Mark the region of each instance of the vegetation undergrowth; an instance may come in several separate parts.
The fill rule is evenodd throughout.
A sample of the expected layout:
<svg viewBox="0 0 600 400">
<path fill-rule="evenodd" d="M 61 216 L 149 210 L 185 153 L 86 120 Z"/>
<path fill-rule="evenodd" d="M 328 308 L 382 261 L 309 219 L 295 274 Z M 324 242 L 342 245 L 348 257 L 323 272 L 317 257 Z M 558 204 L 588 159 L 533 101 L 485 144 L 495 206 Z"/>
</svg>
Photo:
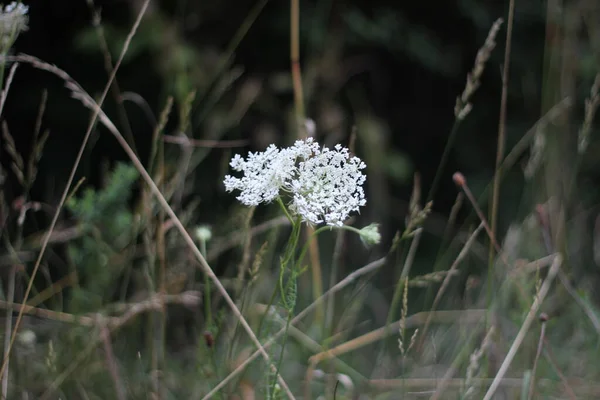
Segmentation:
<svg viewBox="0 0 600 400">
<path fill-rule="evenodd" d="M 600 391 L 597 363 L 600 320 L 595 289 L 600 277 L 592 266 L 600 265 L 597 214 L 592 194 L 581 197 L 597 146 L 593 133 L 595 112 L 600 104 L 600 71 L 585 75 L 570 52 L 585 27 L 592 38 L 600 32 L 582 8 L 566 5 L 565 17 L 550 8 L 546 17 L 549 28 L 545 49 L 543 102 L 539 120 L 513 143 L 509 140 L 511 43 L 518 39 L 513 0 L 505 20 L 495 19 L 456 100 L 454 119 L 440 163 L 425 197 L 419 172 L 412 174 L 412 191 L 401 227 L 390 217 L 396 206 L 383 207 L 391 174 L 383 167 L 402 164 L 384 141 L 385 129 L 355 102 L 354 121 L 335 134 L 306 116 L 320 101 L 319 78 L 319 63 L 307 61 L 301 74 L 299 0 L 290 0 L 290 66 L 288 88 L 294 103 L 287 105 L 289 134 L 260 144 L 258 151 L 244 149 L 246 140 L 225 140 L 270 90 L 249 79 L 232 63 L 233 52 L 267 3 L 258 2 L 202 85 L 184 56 L 197 53 L 178 42 L 182 66 L 163 56 L 171 81 L 158 117 L 143 99 L 121 92 L 115 78 L 131 46 L 144 29 L 144 17 L 159 25 L 165 23 L 145 0 L 114 58 L 94 2 L 94 29 L 109 78 L 101 95 L 93 96 L 66 71 L 32 55 L 12 53 L 15 40 L 27 31 L 29 8 L 16 2 L 3 6 L 0 36 L 0 117 L 15 77 L 22 68 L 34 68 L 62 81 L 65 89 L 92 116 L 59 200 L 39 199 L 31 195 L 52 129 L 43 130 L 47 103 L 53 94 L 43 90 L 29 155 L 20 153 L 6 120 L 2 118 L 3 158 L 0 175 L 13 177 L 20 191 L 13 199 L 4 187 L 0 199 L 2 287 L 0 306 L 6 313 L 2 334 L 3 361 L 0 370 L 2 398 L 197 399 L 363 398 L 382 399 L 413 398 L 425 394 L 431 398 L 598 398 Z M 459 135 L 476 107 L 476 92 L 484 84 L 504 28 L 505 34 L 496 161 L 487 180 L 473 179 L 468 172 L 455 172 L 456 202 L 449 215 L 441 218 L 434 201 Z M 108 164 L 98 188 L 76 179 L 83 157 L 97 136 L 109 134 L 129 160 Z M 127 97 L 146 110 L 153 122 L 145 146 L 139 144 L 122 101 Z M 502 221 L 507 179 L 523 187 L 512 221 Z M 118 107 L 114 118 L 104 104 L 112 95 Z M 431 220 L 443 221 L 434 241 Z M 348 24 L 366 23 L 352 12 Z M 576 78 L 587 85 L 579 94 Z M 581 103 L 581 121 L 573 110 Z"/>
</svg>

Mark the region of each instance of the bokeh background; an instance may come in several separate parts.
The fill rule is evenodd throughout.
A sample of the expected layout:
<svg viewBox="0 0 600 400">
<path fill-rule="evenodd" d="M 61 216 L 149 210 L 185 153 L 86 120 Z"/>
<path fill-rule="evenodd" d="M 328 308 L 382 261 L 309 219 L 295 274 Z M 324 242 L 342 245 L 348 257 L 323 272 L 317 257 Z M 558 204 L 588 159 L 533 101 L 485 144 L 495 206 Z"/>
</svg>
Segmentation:
<svg viewBox="0 0 600 400">
<path fill-rule="evenodd" d="M 454 121 L 454 105 L 494 20 L 507 16 L 507 5 L 501 2 L 483 3 L 465 0 L 444 2 L 432 9 L 429 4 L 416 2 L 399 5 L 392 2 L 336 2 L 304 1 L 301 6 L 301 52 L 307 116 L 315 121 L 318 134 L 328 143 L 347 141 L 353 127 L 363 122 L 367 127 L 360 136 L 380 147 L 385 199 L 372 199 L 374 209 L 379 201 L 387 210 L 377 210 L 399 221 L 411 190 L 413 173 L 420 172 L 424 191 L 431 185 Z M 120 89 L 143 98 L 145 106 L 126 100 L 127 118 L 141 155 L 148 151 L 152 126 L 148 111 L 157 116 L 168 94 L 183 99 L 190 91 L 197 90 L 190 131 L 194 138 L 250 139 L 249 149 L 260 150 L 272 142 L 284 144 L 294 107 L 290 71 L 289 3 L 269 2 L 252 18 L 260 4 L 248 1 L 207 5 L 197 1 L 153 2 L 117 77 Z M 107 79 L 102 48 L 92 24 L 90 7 L 83 1 L 31 2 L 30 7 L 30 30 L 16 42 L 15 51 L 32 54 L 65 70 L 90 93 L 100 93 Z M 60 81 L 28 67 L 15 76 L 15 90 L 6 111 L 19 148 L 28 148 L 31 126 L 43 90 L 48 88 L 51 99 L 44 124 L 54 132 L 49 139 L 41 170 L 43 175 L 59 180 L 67 175 L 84 133 L 88 115 L 77 107 Z M 493 175 L 498 127 L 504 30 L 486 68 L 469 117 L 462 125 L 441 180 L 435 209 L 442 213 L 449 211 L 457 192 L 450 178 L 453 172 L 461 169 L 475 186 L 487 183 Z M 540 118 L 546 10 L 545 2 L 532 1 L 516 8 L 509 99 L 508 149 Z M 140 3 L 135 1 L 96 2 L 111 55 L 116 59 Z M 124 158 L 113 138 L 101 133 L 89 150 L 86 175 L 95 183 L 100 162 Z M 586 96 L 594 76 L 592 51 L 582 42 L 577 55 L 592 64 L 580 86 L 580 99 Z M 212 174 L 212 188 L 201 188 L 204 204 L 211 205 L 223 199 L 219 173 Z M 224 151 L 212 150 L 210 167 L 220 173 L 218 162 Z M 518 183 L 504 187 L 507 198 L 513 199 L 520 194 Z M 110 95 L 106 110 L 112 117 L 119 114 Z M 216 119 L 236 119 L 224 124 Z"/>
<path fill-rule="evenodd" d="M 367 206 L 352 221 L 357 227 L 379 222 L 382 244 L 365 250 L 357 238 L 348 237 L 342 246 L 338 278 L 388 253 L 395 234 L 406 228 L 415 181 L 419 184 L 422 205 L 432 199 L 432 209 L 426 220 L 411 275 L 420 276 L 449 268 L 469 232 L 479 224 L 472 205 L 464 198 L 453 225 L 447 223 L 460 191 L 451 176 L 460 170 L 484 213 L 488 214 L 490 186 L 495 174 L 509 1 L 454 0 L 434 2 L 369 0 L 302 0 L 300 6 L 300 54 L 306 115 L 313 123 L 317 140 L 331 147 L 337 143 L 348 145 L 367 163 Z M 290 58 L 290 2 L 278 0 L 230 0 L 224 1 L 152 0 L 120 68 L 103 109 L 121 130 L 144 163 L 148 163 L 153 144 L 153 132 L 170 95 L 174 105 L 163 134 L 199 140 L 243 140 L 235 147 L 187 147 L 164 141 L 165 169 L 159 177 L 165 181 L 183 180 L 171 199 L 185 215 L 186 227 L 211 226 L 214 245 L 211 266 L 225 281 L 237 275 L 235 267 L 246 250 L 241 244 L 227 248 L 228 240 L 247 225 L 256 226 L 277 214 L 275 207 L 258 207 L 249 221 L 234 196 L 225 192 L 222 182 L 232 154 L 263 150 L 270 144 L 289 145 L 297 136 Z M 551 220 L 565 229 L 551 229 L 552 242 L 573 261 L 566 271 L 573 286 L 592 305 L 599 299 L 597 230 L 599 131 L 592 119 L 587 150 L 578 152 L 578 135 L 586 116 L 586 101 L 599 70 L 600 44 L 600 7 L 592 0 L 515 1 L 507 98 L 506 155 L 526 136 L 503 175 L 498 204 L 497 234 L 501 245 L 512 229 L 531 228 L 535 233 L 512 238 L 522 245 L 516 257 L 542 257 L 543 237 L 526 223 L 541 205 L 549 210 Z M 47 228 L 84 136 L 91 112 L 82 106 L 55 76 L 23 64 L 16 72 L 2 116 L 18 151 L 28 161 L 35 139 L 33 132 L 42 97 L 48 98 L 40 130 L 50 132 L 38 164 L 38 175 L 26 198 L 44 204 L 42 210 L 31 214 L 20 229 L 14 209 L 3 225 L 3 261 L 10 254 L 9 238 L 22 234 L 25 271 L 30 271 L 41 235 Z M 101 94 L 110 73 L 106 62 L 115 63 L 143 0 L 30 0 L 29 5 L 29 30 L 20 35 L 11 52 L 31 54 L 68 72 L 92 97 Z M 103 188 L 119 163 L 129 160 L 111 134 L 99 125 L 92 135 L 74 181 L 84 180 L 78 191 Z M 368 311 L 361 311 L 373 329 L 385 323 L 409 246 L 404 248 L 369 281 Z M 457 125 L 455 107 L 492 25 L 499 18 L 504 19 L 466 118 Z M 482 238 L 465 261 L 447 305 L 465 304 L 462 296 L 474 281 L 486 279 L 489 240 Z M 74 260 L 85 257 L 72 248 L 89 246 L 66 240 L 53 246 L 44 261 L 45 277 L 35 284 L 39 291 L 70 273 Z M 166 334 L 167 341 L 176 351 L 193 346 L 205 330 L 205 314 L 180 312 L 175 318 L 183 328 Z M 0 140 L 0 163 L 4 170 L 3 197 L 8 209 L 25 194 L 12 169 L 5 136 Z M 103 293 L 99 304 L 140 297 L 137 287 L 123 284 L 126 267 L 115 272 L 109 281 L 120 289 Z M 337 241 L 333 234 L 319 241 L 325 288 L 331 287 L 329 266 Z M 57 304 L 50 298 L 40 306 L 74 311 L 94 309 L 71 304 L 79 295 L 67 284 Z M 410 291 L 410 303 L 414 312 L 430 308 L 434 286 Z M 532 175 L 526 173 L 535 158 L 531 129 L 547 137 L 540 161 Z M 78 224 L 77 208 L 71 208 L 60 218 L 59 227 L 65 230 Z M 139 184 L 124 199 L 124 209 L 135 209 L 143 190 Z M 548 123 L 545 113 L 568 97 L 570 104 Z M 114 262 L 137 268 L 141 257 L 129 255 Z M 172 254 L 183 253 L 184 244 L 171 237 L 167 246 Z M 365 373 L 375 371 L 378 359 L 363 356 Z M 312 295 L 310 279 L 299 287 L 307 305 Z M 186 277 L 188 286 L 202 280 L 201 274 Z M 185 256 L 172 255 L 173 265 L 185 262 Z M 108 207 L 101 219 L 117 218 Z M 564 311 L 558 304 L 550 309 L 559 316 Z M 446 162 L 439 166 L 451 138 Z M 254 241 L 252 251 L 259 251 L 261 240 Z M 186 162 L 184 178 L 176 173 Z M 132 333 L 144 337 L 145 327 Z M 26 285 L 17 285 L 17 298 Z M 218 302 L 214 312 L 225 308 Z"/>
</svg>

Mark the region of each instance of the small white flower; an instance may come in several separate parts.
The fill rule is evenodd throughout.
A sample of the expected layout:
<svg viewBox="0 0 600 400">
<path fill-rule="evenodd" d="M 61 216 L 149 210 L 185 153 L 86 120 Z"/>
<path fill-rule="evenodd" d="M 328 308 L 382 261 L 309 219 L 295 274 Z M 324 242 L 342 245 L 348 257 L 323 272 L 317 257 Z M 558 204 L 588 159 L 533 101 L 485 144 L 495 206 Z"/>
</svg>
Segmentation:
<svg viewBox="0 0 600 400">
<path fill-rule="evenodd" d="M 36 342 L 37 338 L 36 334 L 32 330 L 26 329 L 25 329 L 17 335 L 17 340 L 23 345 L 27 347 L 32 347 Z"/>
<path fill-rule="evenodd" d="M 15 14 L 26 15 L 29 9 L 29 7 L 21 3 L 18 3 L 14 1 L 10 3 L 10 4 L 5 6 L 4 11 L 5 14 L 14 12 L 15 10 Z"/>
<path fill-rule="evenodd" d="M 227 175 L 224 182 L 227 191 L 240 190 L 241 194 L 236 198 L 242 203 L 249 206 L 255 206 L 261 203 L 269 203 L 277 197 L 281 188 L 294 172 L 294 167 L 296 156 L 288 149 L 279 150 L 276 146 L 270 145 L 265 152 L 250 153 L 246 161 L 237 154 L 231 161 L 230 165 L 235 171 L 243 172 L 244 176 L 240 178 Z"/>
<path fill-rule="evenodd" d="M 329 225 L 341 226 L 351 212 L 356 211 L 366 203 L 362 186 L 366 179 L 365 175 L 360 171 L 367 166 L 357 157 L 351 156 L 348 149 L 337 144 L 333 150 L 321 147 L 311 138 L 296 141 L 290 148 L 280 149 L 273 145 L 269 146 L 264 152 L 250 153 L 246 161 L 238 155 L 234 156 L 230 163 L 233 169 L 244 174 L 241 178 L 226 175 L 224 182 L 227 191 L 239 190 L 241 192 L 237 199 L 246 205 L 253 206 L 272 201 L 286 193 L 290 198 L 289 207 L 292 212 L 302 217 L 304 221 L 316 224 L 324 222 Z"/>
<path fill-rule="evenodd" d="M 374 223 L 360 229 L 359 233 L 361 241 L 368 247 L 372 245 L 379 244 L 381 240 L 381 235 L 379 231 L 379 224 Z"/>
<path fill-rule="evenodd" d="M 212 238 L 212 231 L 209 225 L 201 225 L 196 228 L 194 232 L 196 239 L 200 241 L 207 242 Z"/>
</svg>

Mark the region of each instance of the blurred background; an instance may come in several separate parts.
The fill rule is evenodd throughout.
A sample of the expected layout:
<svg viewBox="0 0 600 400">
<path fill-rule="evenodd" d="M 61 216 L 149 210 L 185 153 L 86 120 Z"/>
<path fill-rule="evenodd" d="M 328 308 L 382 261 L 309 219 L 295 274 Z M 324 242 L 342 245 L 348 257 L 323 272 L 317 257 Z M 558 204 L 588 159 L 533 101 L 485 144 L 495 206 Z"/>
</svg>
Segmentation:
<svg viewBox="0 0 600 400">
<path fill-rule="evenodd" d="M 367 163 L 366 207 L 351 222 L 358 227 L 378 222 L 383 239 L 380 245 L 365 249 L 358 238 L 321 235 L 320 252 L 324 290 L 352 271 L 387 254 L 397 234 L 403 232 L 411 219 L 411 198 L 422 208 L 432 200 L 431 210 L 424 222 L 410 277 L 446 271 L 480 220 L 451 177 L 458 170 L 466 177 L 469 188 L 488 217 L 497 154 L 509 1 L 450 0 L 441 2 L 370 0 L 301 0 L 299 38 L 306 119 L 318 142 L 333 147 L 337 142 L 349 147 Z M 276 207 L 259 207 L 250 213 L 225 191 L 222 182 L 232 155 L 264 150 L 269 144 L 290 145 L 304 127 L 297 124 L 290 57 L 290 2 L 278 0 L 229 0 L 225 1 L 153 0 L 147 9 L 102 107 L 147 167 L 155 160 L 157 126 L 161 126 L 162 169 L 153 175 L 159 183 L 173 188 L 169 198 L 190 230 L 207 225 L 213 233 L 206 252 L 213 271 L 226 281 L 236 277 L 238 264 L 261 249 L 261 237 L 249 244 L 236 236 L 277 216 Z M 496 205 L 498 242 L 515 250 L 507 257 L 531 261 L 560 249 L 569 258 L 568 280 L 589 306 L 600 299 L 598 290 L 600 243 L 597 230 L 600 145 L 592 108 L 597 107 L 600 42 L 600 6 L 593 0 L 515 1 L 506 107 L 504 156 L 509 155 Z M 140 231 L 120 238 L 119 232 L 137 222 L 144 186 L 130 184 L 136 177 L 122 165 L 129 159 L 112 135 L 99 124 L 94 130 L 75 178 L 82 203 L 71 204 L 59 221 L 57 238 L 43 262 L 44 273 L 34 285 L 39 294 L 79 268 L 76 279 L 39 301 L 38 306 L 77 313 L 95 310 L 115 300 L 143 299 L 142 283 L 132 283 L 149 247 Z M 13 168 L 15 150 L 8 149 L 6 134 L 0 140 L 0 164 L 3 168 L 3 266 L 13 265 L 17 253 L 29 273 L 41 242 L 65 186 L 92 113 L 81 105 L 56 76 L 22 63 L 14 75 L 2 115 L 17 152 L 28 162 L 37 158 L 37 178 L 25 191 Z M 99 98 L 143 0 L 29 0 L 29 29 L 19 36 L 10 53 L 32 55 L 67 72 L 91 97 Z M 370 280 L 364 331 L 385 324 L 409 248 L 407 243 Z M 443 307 L 470 306 L 465 292 L 487 278 L 489 241 L 482 236 L 465 261 Z M 190 256 L 174 232 L 165 244 L 173 270 L 173 292 L 196 288 L 203 274 L 187 271 Z M 184 350 L 207 330 L 205 312 L 174 311 L 182 327 L 165 335 L 175 352 Z M 410 292 L 411 313 L 430 309 L 436 277 Z M 457 103 L 476 65 L 484 66 L 465 117 L 458 118 Z M 504 19 L 483 62 L 475 61 L 497 19 Z M 120 200 L 99 207 L 98 191 L 112 183 Z M 43 204 L 20 224 L 17 211 L 24 200 Z M 315 277 L 299 285 L 300 305 L 310 304 Z M 94 234 L 71 231 L 84 220 L 98 228 Z M 48 134 L 38 158 L 35 154 L 36 130 Z M 376 357 L 362 365 L 364 374 L 376 373 Z M 334 251 L 341 262 L 336 276 L 329 274 Z M 560 316 L 568 307 L 556 299 L 551 311 Z M 546 215 L 552 228 L 539 230 L 541 214 Z M 113 236 L 104 250 L 95 247 L 99 239 Z M 16 284 L 16 297 L 23 296 L 27 281 Z M 140 326 L 129 333 L 143 338 L 147 329 Z M 77 288 L 87 281 L 100 282 L 96 288 Z M 225 307 L 219 299 L 213 307 L 215 314 Z M 528 306 L 508 315 L 519 319 Z M 37 118 L 42 103 L 46 105 L 42 120 Z M 284 242 L 264 233 L 265 241 Z M 4 289 L 11 275 L 4 269 Z M 19 252 L 12 253 L 18 236 Z"/>
<path fill-rule="evenodd" d="M 432 8 L 427 3 L 362 2 L 302 1 L 300 23 L 301 59 L 307 117 L 315 121 L 318 138 L 326 144 L 346 143 L 354 126 L 359 128 L 358 154 L 381 165 L 372 169 L 370 182 L 379 185 L 376 198 L 369 199 L 369 211 L 401 222 L 412 187 L 413 173 L 420 172 L 424 193 L 431 186 L 454 122 L 454 106 L 494 21 L 507 15 L 507 5 L 502 2 L 449 1 Z M 181 104 L 191 91 L 196 92 L 190 119 L 189 136 L 198 139 L 248 139 L 250 144 L 237 152 L 264 149 L 269 143 L 284 144 L 291 142 L 289 128 L 293 120 L 293 91 L 290 70 L 290 14 L 289 3 L 240 1 L 215 4 L 187 1 L 153 1 L 117 76 L 119 88 L 128 95 L 123 103 L 131 136 L 141 157 L 149 152 L 152 128 L 169 94 Z M 115 61 L 141 2 L 135 1 L 96 1 L 93 7 L 85 1 L 30 2 L 30 30 L 20 36 L 13 51 L 30 54 L 64 69 L 92 95 L 100 93 L 106 83 L 105 56 L 92 19 L 92 9 L 99 11 L 108 50 Z M 71 99 L 59 80 L 25 66 L 14 78 L 14 89 L 5 111 L 18 148 L 27 148 L 42 92 L 48 90 L 49 102 L 43 128 L 52 129 L 40 169 L 37 190 L 61 190 L 61 177 L 66 177 L 80 145 L 89 116 Z M 473 109 L 458 132 L 435 197 L 435 212 L 447 214 L 458 193 L 450 178 L 457 169 L 466 174 L 475 191 L 492 178 L 496 151 L 505 29 L 497 36 L 498 48 L 493 51 L 473 101 Z M 531 1 L 516 8 L 509 99 L 507 142 L 508 150 L 540 118 L 541 104 L 544 40 L 546 28 L 546 2 Z M 88 150 L 82 171 L 93 184 L 97 182 L 100 164 L 124 158 L 116 141 L 106 134 L 98 134 Z M 230 155 L 221 150 L 209 151 L 210 183 L 197 188 L 207 209 L 232 196 L 223 196 L 220 160 Z M 584 39 L 577 47 L 577 57 L 588 64 L 578 92 L 581 105 L 594 77 L 594 54 Z M 106 111 L 117 124 L 126 124 L 113 96 L 108 97 Z M 521 197 L 520 182 L 503 187 L 507 200 Z M 169 133 L 174 134 L 178 126 L 173 120 Z M 48 187 L 48 178 L 55 179 L 55 189 Z"/>
</svg>

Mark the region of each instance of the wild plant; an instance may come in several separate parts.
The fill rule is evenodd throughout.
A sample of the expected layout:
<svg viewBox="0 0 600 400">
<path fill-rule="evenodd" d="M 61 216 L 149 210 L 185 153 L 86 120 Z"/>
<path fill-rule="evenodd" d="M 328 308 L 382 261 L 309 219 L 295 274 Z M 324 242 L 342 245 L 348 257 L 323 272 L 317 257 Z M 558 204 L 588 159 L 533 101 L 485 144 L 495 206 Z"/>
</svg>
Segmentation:
<svg viewBox="0 0 600 400">
<path fill-rule="evenodd" d="M 297 255 L 297 251 L 300 247 L 300 234 L 303 223 L 324 225 L 314 231 L 309 240 L 313 240 L 322 232 L 336 228 L 350 230 L 358 233 L 363 241 L 369 245 L 379 243 L 380 237 L 376 225 L 370 225 L 360 230 L 343 224 L 352 212 L 357 211 L 366 204 L 363 187 L 366 177 L 361 171 L 367 167 L 357 156 L 351 156 L 348 149 L 338 145 L 332 150 L 321 146 L 311 138 L 296 141 L 291 147 L 279 149 L 274 145 L 269 146 L 264 152 L 250 153 L 246 160 L 237 154 L 230 162 L 232 169 L 243 173 L 242 178 L 226 175 L 224 182 L 227 191 L 241 191 L 237 199 L 246 206 L 257 206 L 264 203 L 276 202 L 290 222 L 292 229 L 283 254 L 280 258 L 278 286 L 274 291 L 265 313 L 265 318 L 269 319 L 269 315 L 278 311 L 270 310 L 275 296 L 279 292 L 279 302 L 285 313 L 285 329 L 279 356 L 275 355 L 279 361 L 277 368 L 267 385 L 267 399 L 279 398 L 280 392 L 275 383 L 283 358 L 288 330 L 293 317 L 297 298 L 297 279 L 307 268 L 303 263 L 309 243 L 305 243 Z"/>
</svg>

